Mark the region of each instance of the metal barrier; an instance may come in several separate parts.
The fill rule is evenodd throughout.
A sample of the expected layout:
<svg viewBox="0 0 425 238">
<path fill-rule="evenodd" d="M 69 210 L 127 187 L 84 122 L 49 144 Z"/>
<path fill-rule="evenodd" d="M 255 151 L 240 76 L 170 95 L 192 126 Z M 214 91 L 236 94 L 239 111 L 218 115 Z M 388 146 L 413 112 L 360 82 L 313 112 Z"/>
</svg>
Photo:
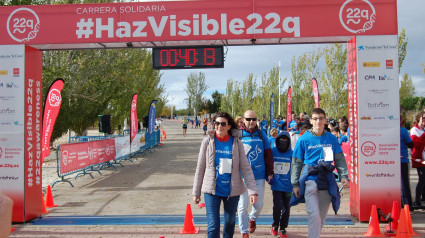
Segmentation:
<svg viewBox="0 0 425 238">
<path fill-rule="evenodd" d="M 75 180 L 78 176 L 87 174 L 94 178 L 90 172 L 96 171 L 102 176 L 100 170 L 107 167 L 117 168 L 113 164 L 119 164 L 123 167 L 121 163 L 123 160 L 127 160 L 133 163 L 132 159 L 137 159 L 137 155 L 145 156 L 148 151 L 152 153 L 159 147 L 160 149 L 163 145 L 160 142 L 160 130 L 156 130 L 151 134 L 145 132 L 145 144 L 142 146 L 137 146 L 135 151 L 129 150 L 129 153 L 118 157 L 116 153 L 117 149 L 115 140 L 113 140 L 114 148 L 114 157 L 109 160 L 98 163 L 85 165 L 84 163 L 78 163 L 83 165 L 71 171 L 62 172 L 62 164 L 66 165 L 70 161 L 68 153 L 62 159 L 61 146 L 72 146 L 75 142 L 80 144 L 74 146 L 84 146 L 88 147 L 88 143 L 101 144 L 105 142 L 96 143 L 96 141 L 113 139 L 119 137 L 125 137 L 124 135 L 98 136 L 76 136 L 69 139 L 70 144 L 59 145 L 57 149 L 57 172 L 60 179 L 55 181 L 52 185 L 52 188 L 56 183 L 63 182 L 68 182 L 73 188 L 73 184 L 67 179 L 64 177 L 75 173 L 79 173 L 75 176 Z M 104 148 L 96 147 L 96 149 L 106 151 L 111 150 L 107 144 Z M 92 150 L 85 151 L 84 149 L 79 152 L 87 152 L 86 156 L 91 156 Z M 74 156 L 77 161 L 78 153 L 74 150 Z M 65 163 L 61 160 L 65 159 Z M 143 141 L 143 137 L 138 137 L 142 138 Z M 130 148 L 131 144 L 129 144 Z M 91 164 L 91 157 L 90 162 Z"/>
</svg>

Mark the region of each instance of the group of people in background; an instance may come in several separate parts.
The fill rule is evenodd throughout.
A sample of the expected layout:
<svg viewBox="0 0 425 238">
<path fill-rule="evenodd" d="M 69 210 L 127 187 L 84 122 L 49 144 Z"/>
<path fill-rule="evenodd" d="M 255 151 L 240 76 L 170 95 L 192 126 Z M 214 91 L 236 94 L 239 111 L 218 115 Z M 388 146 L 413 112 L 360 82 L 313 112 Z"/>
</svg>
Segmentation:
<svg viewBox="0 0 425 238">
<path fill-rule="evenodd" d="M 303 115 L 303 119 L 298 122 L 296 117 L 291 117 L 295 123 L 289 124 L 289 128 L 295 132 L 304 127 L 303 136 L 299 138 L 293 151 L 291 145 L 291 135 L 286 130 L 284 121 L 279 117 L 272 124 L 270 134 L 275 135 L 269 139 L 267 135 L 267 123 L 264 123 L 265 115 L 260 122 L 255 111 L 247 110 L 242 117 L 232 118 L 228 113 L 222 112 L 216 113 L 213 119 L 214 129 L 208 132 L 206 137 L 202 142 L 198 159 L 193 187 L 194 203 L 198 204 L 201 200 L 201 193 L 203 192 L 207 212 L 208 226 L 208 237 L 220 237 L 220 222 L 219 214 L 222 200 L 224 208 L 224 222 L 223 237 L 233 237 L 236 220 L 236 210 L 238 214 L 239 226 L 242 237 L 249 237 L 256 229 L 256 222 L 263 208 L 265 188 L 266 183 L 271 186 L 273 197 L 273 221 L 269 232 L 274 236 L 287 237 L 286 232 L 290 214 L 290 204 L 295 205 L 301 202 L 305 202 L 308 215 L 309 237 L 319 237 L 331 203 L 336 212 L 339 207 L 339 190 L 334 178 L 329 184 L 326 179 L 333 175 L 333 169 L 337 169 L 343 187 L 349 187 L 348 172 L 344 156 L 337 138 L 326 130 L 326 112 L 319 108 L 315 108 L 311 114 L 311 119 Z M 253 206 L 249 213 L 249 205 Z M 299 127 L 300 122 L 305 123 Z"/>
<path fill-rule="evenodd" d="M 401 168 L 401 187 L 402 197 L 401 199 L 402 205 L 408 205 L 414 210 L 419 208 L 423 210 L 422 202 L 425 202 L 425 132 L 425 110 L 415 115 L 414 125 L 410 130 L 410 134 L 405 127 L 405 118 L 402 114 L 400 117 L 400 146 Z M 415 197 L 413 202 L 411 193 L 409 177 L 409 162 L 412 161 L 412 168 L 416 168 L 418 176 L 418 182 L 415 189 Z M 409 155 L 408 148 L 411 149 L 411 156 L 409 161 Z"/>
</svg>

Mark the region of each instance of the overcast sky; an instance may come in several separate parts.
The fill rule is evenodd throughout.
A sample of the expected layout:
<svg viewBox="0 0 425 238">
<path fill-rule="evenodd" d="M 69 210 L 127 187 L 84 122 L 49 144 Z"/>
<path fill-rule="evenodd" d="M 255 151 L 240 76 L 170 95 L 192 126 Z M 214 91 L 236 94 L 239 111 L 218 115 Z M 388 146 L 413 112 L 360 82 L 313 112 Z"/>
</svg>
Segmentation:
<svg viewBox="0 0 425 238">
<path fill-rule="evenodd" d="M 222 93 L 225 92 L 227 80 L 232 79 L 241 82 L 246 79 L 249 73 L 253 73 L 257 80 L 261 79 L 263 73 L 268 73 L 274 65 L 278 65 L 279 61 L 281 62 L 281 78 L 290 77 L 290 68 L 292 58 L 302 55 L 302 54 L 324 46 L 323 44 L 293 45 L 254 46 L 232 46 L 227 48 L 227 54 L 225 59 L 224 68 L 214 69 L 207 69 L 189 70 L 185 69 L 175 70 L 162 70 L 163 75 L 161 80 L 165 85 L 169 100 L 168 105 L 174 105 L 178 109 L 186 108 L 187 106 L 184 100 L 187 96 L 184 90 L 186 86 L 187 76 L 192 72 L 197 73 L 201 71 L 205 73 L 208 88 L 204 96 L 210 98 L 211 93 L 217 90 Z M 420 63 L 425 62 L 425 0 L 398 0 L 398 27 L 400 32 L 402 28 L 405 28 L 408 39 L 407 54 L 401 70 L 400 75 L 407 73 L 412 77 L 416 90 L 417 96 L 425 96 L 425 75 Z"/>
</svg>

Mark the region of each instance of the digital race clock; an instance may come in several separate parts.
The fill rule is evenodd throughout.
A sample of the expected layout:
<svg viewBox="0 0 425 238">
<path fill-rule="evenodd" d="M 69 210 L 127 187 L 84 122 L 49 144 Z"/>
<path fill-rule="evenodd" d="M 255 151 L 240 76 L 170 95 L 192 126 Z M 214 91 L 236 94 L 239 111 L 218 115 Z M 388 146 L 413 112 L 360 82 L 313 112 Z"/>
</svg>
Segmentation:
<svg viewBox="0 0 425 238">
<path fill-rule="evenodd" d="M 153 62 L 153 69 L 173 69 L 196 68 L 224 68 L 224 61 L 223 46 L 195 46 L 193 47 L 163 47 L 153 48 L 152 52 Z"/>
</svg>

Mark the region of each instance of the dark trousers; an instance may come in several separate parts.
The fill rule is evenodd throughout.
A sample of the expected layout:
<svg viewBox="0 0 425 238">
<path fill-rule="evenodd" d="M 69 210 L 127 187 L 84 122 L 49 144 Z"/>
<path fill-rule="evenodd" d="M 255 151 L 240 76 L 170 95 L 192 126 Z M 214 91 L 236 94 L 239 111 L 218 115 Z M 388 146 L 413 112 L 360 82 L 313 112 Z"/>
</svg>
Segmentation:
<svg viewBox="0 0 425 238">
<path fill-rule="evenodd" d="M 410 186 L 409 175 L 409 163 L 401 163 L 401 189 L 402 195 L 401 200 L 403 208 L 405 204 L 410 206 L 408 207 L 412 207 L 412 199 Z"/>
<path fill-rule="evenodd" d="M 280 225 L 280 230 L 284 230 L 287 228 L 290 214 L 290 210 L 289 203 L 291 197 L 291 193 L 279 191 L 272 191 L 273 197 L 273 223 L 272 225 L 276 231 L 279 227 Z"/>
<path fill-rule="evenodd" d="M 418 179 L 418 183 L 416 187 L 415 202 L 416 203 L 420 203 L 421 201 L 421 196 L 423 192 L 425 185 L 425 167 L 419 167 L 418 169 L 417 167 Z"/>
</svg>

